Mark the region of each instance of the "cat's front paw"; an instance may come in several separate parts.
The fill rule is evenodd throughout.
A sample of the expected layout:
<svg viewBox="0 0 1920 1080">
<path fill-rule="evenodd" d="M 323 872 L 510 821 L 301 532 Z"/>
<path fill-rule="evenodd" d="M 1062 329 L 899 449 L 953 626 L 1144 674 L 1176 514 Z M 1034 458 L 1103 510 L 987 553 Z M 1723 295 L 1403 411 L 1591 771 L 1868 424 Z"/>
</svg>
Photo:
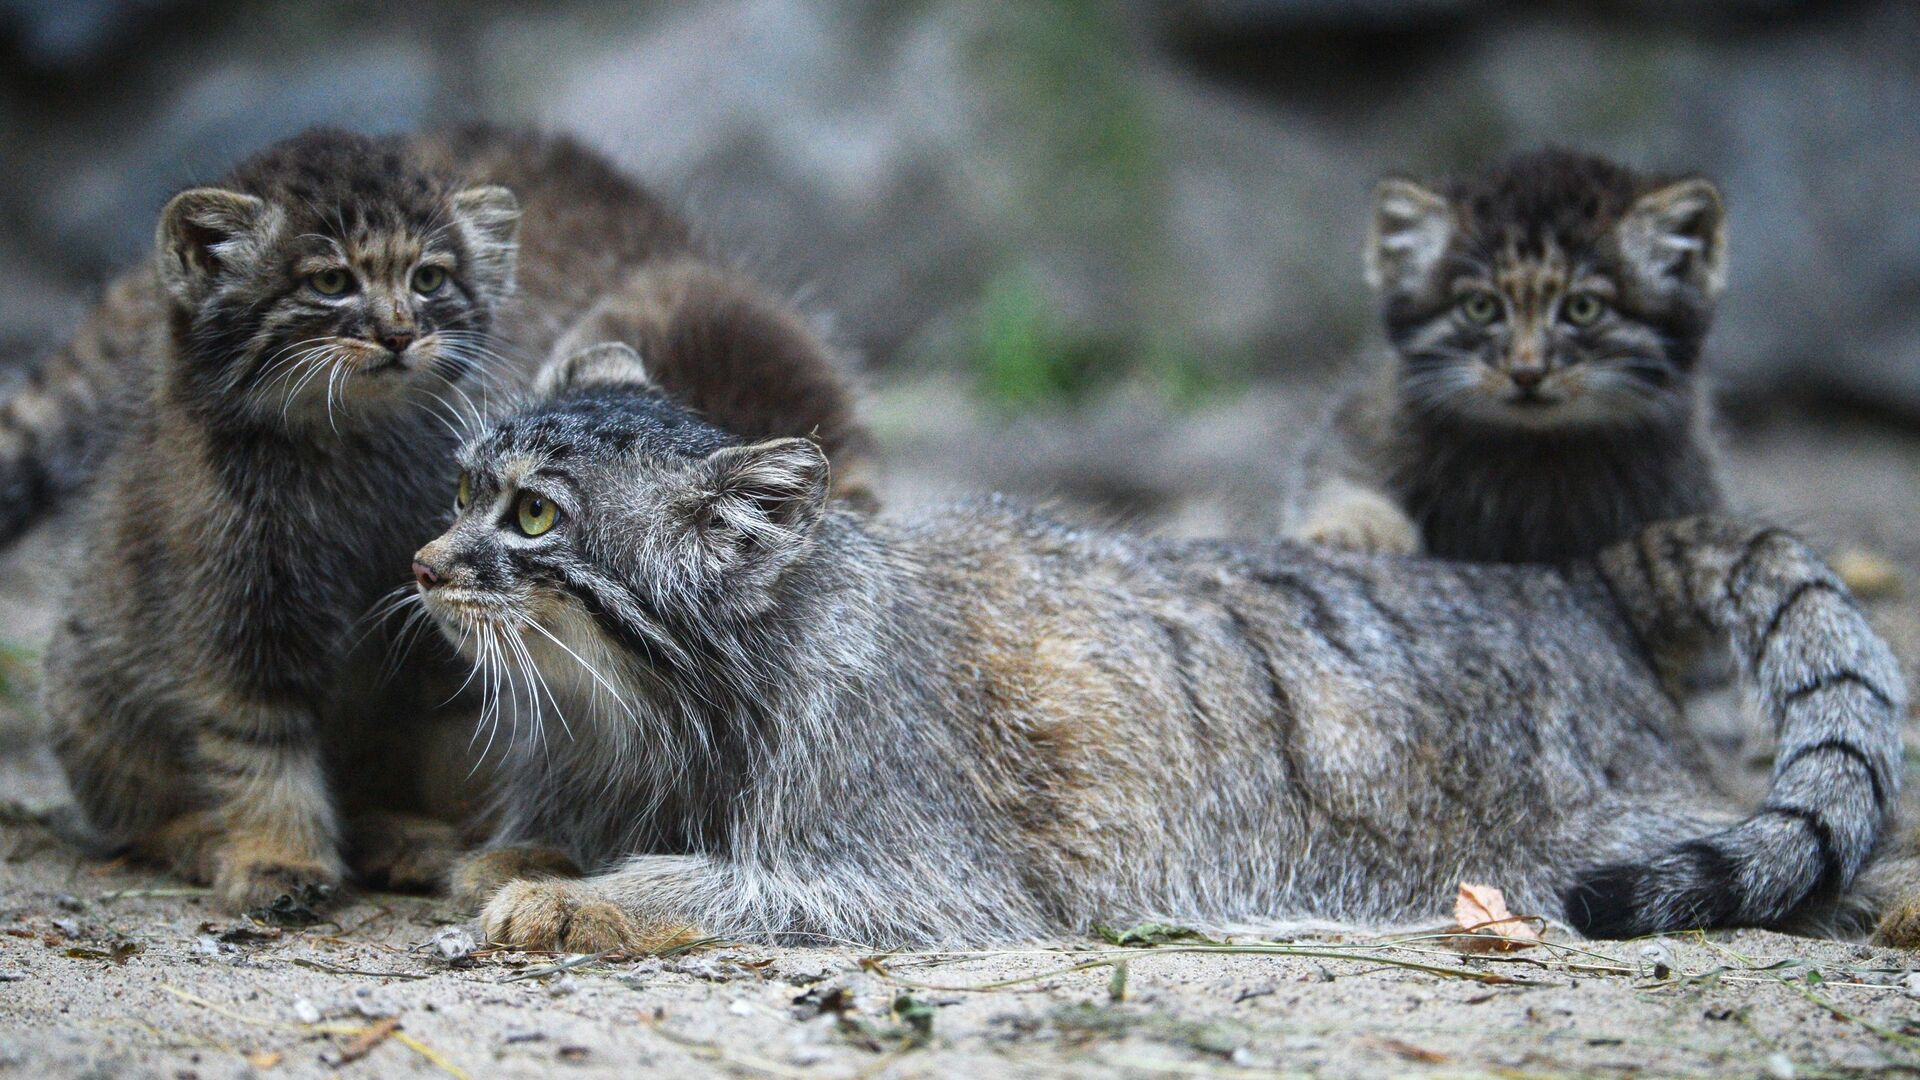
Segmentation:
<svg viewBox="0 0 1920 1080">
<path fill-rule="evenodd" d="M 348 825 L 349 848 L 348 862 L 356 879 L 367 886 L 403 892 L 436 892 L 445 887 L 462 850 L 458 830 L 446 822 L 420 816 L 385 812 L 369 812 L 356 816 Z"/>
<path fill-rule="evenodd" d="M 1318 510 L 1306 524 L 1295 531 L 1296 538 L 1317 545 L 1368 554 L 1418 555 L 1422 547 L 1418 527 L 1396 506 L 1382 497 L 1371 495 L 1355 495 Z"/>
<path fill-rule="evenodd" d="M 514 881 L 502 887 L 485 906 L 480 919 L 489 943 L 513 948 L 578 953 L 620 952 L 650 953 L 693 938 L 694 932 L 687 925 L 639 918 L 577 881 Z"/>
<path fill-rule="evenodd" d="M 449 893 L 454 902 L 467 910 L 473 910 L 508 883 L 525 879 L 577 878 L 584 872 L 566 852 L 551 847 L 527 845 L 495 848 L 480 852 L 457 861 L 450 876 Z"/>
<path fill-rule="evenodd" d="M 338 893 L 344 878 L 344 866 L 330 853 L 322 855 L 291 847 L 257 835 L 229 835 L 214 857 L 213 889 L 216 898 L 225 910 L 237 914 L 259 911 L 304 915 L 329 904 Z"/>
<path fill-rule="evenodd" d="M 1912 950 L 1920 948 L 1920 896 L 1909 895 L 1893 903 L 1882 915 L 1871 937 L 1871 942 L 1876 945 Z"/>
</svg>

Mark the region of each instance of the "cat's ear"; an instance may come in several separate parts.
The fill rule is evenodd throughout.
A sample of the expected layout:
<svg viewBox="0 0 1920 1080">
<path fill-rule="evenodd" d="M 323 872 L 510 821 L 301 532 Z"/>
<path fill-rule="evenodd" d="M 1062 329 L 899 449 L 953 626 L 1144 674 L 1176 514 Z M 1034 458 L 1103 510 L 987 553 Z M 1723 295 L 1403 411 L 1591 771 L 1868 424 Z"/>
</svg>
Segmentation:
<svg viewBox="0 0 1920 1080">
<path fill-rule="evenodd" d="M 486 282 L 500 295 L 511 289 L 517 259 L 517 241 L 522 209 L 511 189 L 497 185 L 482 185 L 461 190 L 453 195 L 451 203 L 468 250 L 470 275 Z"/>
<path fill-rule="evenodd" d="M 1443 196 L 1408 179 L 1388 178 L 1376 187 L 1366 253 L 1366 281 L 1376 292 L 1415 286 L 1431 272 L 1444 254 L 1455 227 L 1452 207 Z"/>
<path fill-rule="evenodd" d="M 261 251 L 267 227 L 268 205 L 257 197 L 223 188 L 192 188 L 175 195 L 163 208 L 156 231 L 156 257 L 160 277 L 168 292 L 181 302 L 194 305 L 204 298 L 218 274 L 247 265 Z"/>
<path fill-rule="evenodd" d="M 569 388 L 600 384 L 614 384 L 646 389 L 656 388 L 639 354 L 627 344 L 616 342 L 604 342 L 570 351 L 564 358 L 549 363 L 539 374 L 535 387 L 536 395 L 544 398 Z"/>
<path fill-rule="evenodd" d="M 780 553 L 809 536 L 822 515 L 827 498 L 830 476 L 829 464 L 819 446 L 808 438 L 788 437 L 716 450 L 702 462 L 701 493 L 706 528 L 723 528 L 748 540 L 757 550 Z"/>
<path fill-rule="evenodd" d="M 1709 300 L 1717 297 L 1725 282 L 1725 213 L 1719 192 L 1709 180 L 1696 177 L 1670 184 L 1639 198 L 1622 218 L 1618 227 L 1618 242 L 1622 254 L 1639 276 L 1663 290 L 1682 284 L 1696 288 Z"/>
</svg>

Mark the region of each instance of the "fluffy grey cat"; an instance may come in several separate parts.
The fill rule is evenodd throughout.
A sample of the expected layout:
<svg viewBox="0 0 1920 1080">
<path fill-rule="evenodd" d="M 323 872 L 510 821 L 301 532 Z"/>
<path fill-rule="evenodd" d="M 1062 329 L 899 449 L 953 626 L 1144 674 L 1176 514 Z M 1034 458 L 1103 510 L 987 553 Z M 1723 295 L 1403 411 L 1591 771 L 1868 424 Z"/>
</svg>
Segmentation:
<svg viewBox="0 0 1920 1080">
<path fill-rule="evenodd" d="M 1226 921 L 1313 917 L 1390 920 L 1437 915 L 1462 879 L 1497 883 L 1517 905 L 1601 936 L 1827 915 L 1872 856 L 1899 784 L 1904 686 L 1892 658 L 1828 568 L 1787 533 L 1704 517 L 1655 526 L 1593 560 L 1558 569 L 1416 562 L 1275 543 L 1166 542 L 1066 526 L 996 499 L 902 520 L 873 519 L 830 504 L 826 458 L 798 437 L 746 443 L 692 417 L 650 390 L 633 354 L 609 346 L 579 355 L 547 376 L 548 399 L 465 446 L 458 521 L 416 555 L 424 605 L 491 682 L 528 684 L 539 711 L 516 718 L 503 830 L 477 866 L 512 867 L 515 853 L 560 848 L 593 876 L 510 881 L 492 890 L 482 916 L 493 939 L 519 946 L 584 950 L 645 945 L 688 926 L 727 937 L 850 940 L 879 946 L 1019 939 L 1147 916 Z M 1705 632 L 1726 632 L 1779 741 L 1771 790 L 1759 808 L 1735 806 L 1703 783 L 1656 667 Z"/>
</svg>

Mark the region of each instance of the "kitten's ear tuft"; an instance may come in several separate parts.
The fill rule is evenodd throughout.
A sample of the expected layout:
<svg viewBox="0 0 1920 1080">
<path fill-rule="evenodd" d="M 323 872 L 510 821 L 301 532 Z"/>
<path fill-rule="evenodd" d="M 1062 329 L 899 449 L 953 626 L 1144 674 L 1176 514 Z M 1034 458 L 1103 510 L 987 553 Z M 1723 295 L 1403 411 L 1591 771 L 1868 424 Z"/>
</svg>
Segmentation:
<svg viewBox="0 0 1920 1080">
<path fill-rule="evenodd" d="M 649 389 L 655 387 L 638 352 L 624 343 L 606 342 L 574 350 L 563 358 L 549 363 L 539 374 L 535 388 L 537 396 L 548 397 L 570 388 L 600 384 L 617 384 Z"/>
<path fill-rule="evenodd" d="M 470 272 L 490 285 L 498 295 L 511 289 L 517 258 L 517 239 L 521 216 L 520 203 L 511 190 L 500 185 L 482 185 L 461 190 L 452 196 L 452 206 L 467 244 L 472 264 Z"/>
<path fill-rule="evenodd" d="M 717 450 L 705 459 L 705 498 L 709 521 L 738 531 L 765 548 L 777 549 L 806 537 L 820 518 L 828 495 L 830 471 L 828 462 L 818 445 L 806 438 L 788 437 Z"/>
<path fill-rule="evenodd" d="M 1725 276 L 1725 213 L 1719 192 L 1710 181 L 1696 177 L 1670 184 L 1639 198 L 1623 217 L 1618 228 L 1619 246 L 1624 257 L 1641 276 L 1664 290 L 1678 284 L 1692 285 L 1711 301 L 1721 293 Z"/>
<path fill-rule="evenodd" d="M 1443 196 L 1410 180 L 1390 177 L 1377 185 L 1366 253 L 1366 281 L 1376 292 L 1409 287 L 1426 277 L 1441 259 L 1454 230 L 1453 209 Z"/>
<path fill-rule="evenodd" d="M 163 284 L 181 302 L 196 303 L 203 297 L 214 278 L 223 271 L 247 262 L 257 249 L 259 237 L 267 221 L 267 203 L 256 197 L 227 189 L 207 187 L 186 190 L 174 196 L 162 210 L 156 232 L 156 255 Z"/>
</svg>

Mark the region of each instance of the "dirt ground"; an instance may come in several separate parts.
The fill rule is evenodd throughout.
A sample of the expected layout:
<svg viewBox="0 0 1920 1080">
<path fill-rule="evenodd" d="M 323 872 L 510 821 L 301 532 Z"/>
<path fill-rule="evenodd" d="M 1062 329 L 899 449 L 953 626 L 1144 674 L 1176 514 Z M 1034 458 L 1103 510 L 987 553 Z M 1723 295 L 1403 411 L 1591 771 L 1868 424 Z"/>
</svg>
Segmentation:
<svg viewBox="0 0 1920 1080">
<path fill-rule="evenodd" d="M 1139 946 L 1084 940 L 984 952 L 903 954 L 709 945 L 677 956 L 631 960 L 486 953 L 450 961 L 428 939 L 460 928 L 460 915 L 433 898 L 363 895 L 307 928 L 255 925 L 219 914 L 200 891 L 142 869 L 92 863 L 56 842 L 33 815 L 63 796 L 30 704 L 33 655 L 52 615 L 63 534 L 58 521 L 0 562 L 0 676 L 13 703 L 0 707 L 0 1075 L 134 1077 L 707 1075 L 860 1077 L 927 1076 L 1608 1075 L 1827 1076 L 1920 1071 L 1920 975 L 1910 954 L 1754 932 L 1587 944 L 1551 928 L 1545 945 L 1506 955 L 1462 955 L 1422 928 L 1347 928 Z M 1070 416 L 1003 420 L 978 410 L 951 386 L 928 381 L 883 390 L 871 413 L 888 449 L 890 500 L 902 506 L 990 488 L 1041 496 L 1167 532 L 1257 535 L 1268 529 L 1292 442 L 1319 406 L 1318 386 L 1275 386 L 1178 414 L 1144 399 L 1123 399 Z M 1920 434 L 1824 414 L 1775 415 L 1752 409 L 1730 436 L 1730 468 L 1738 494 L 1750 507 L 1793 524 L 1858 572 L 1891 571 L 1866 607 L 1914 673 L 1920 646 Z"/>
</svg>

